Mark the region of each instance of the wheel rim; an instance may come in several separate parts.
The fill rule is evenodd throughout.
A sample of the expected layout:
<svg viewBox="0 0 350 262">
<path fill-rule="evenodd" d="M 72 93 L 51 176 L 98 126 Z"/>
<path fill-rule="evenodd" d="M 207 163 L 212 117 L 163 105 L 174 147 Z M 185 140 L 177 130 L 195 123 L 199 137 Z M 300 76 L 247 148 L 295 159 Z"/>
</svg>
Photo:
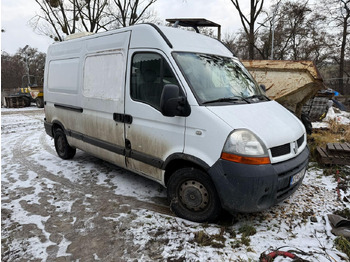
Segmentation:
<svg viewBox="0 0 350 262">
<path fill-rule="evenodd" d="M 209 195 L 207 190 L 204 185 L 199 182 L 195 180 L 188 180 L 181 184 L 180 188 L 179 189 L 179 194 L 180 200 L 184 206 L 185 206 L 189 209 L 195 211 L 199 211 L 203 210 L 208 206 L 209 202 Z"/>
</svg>

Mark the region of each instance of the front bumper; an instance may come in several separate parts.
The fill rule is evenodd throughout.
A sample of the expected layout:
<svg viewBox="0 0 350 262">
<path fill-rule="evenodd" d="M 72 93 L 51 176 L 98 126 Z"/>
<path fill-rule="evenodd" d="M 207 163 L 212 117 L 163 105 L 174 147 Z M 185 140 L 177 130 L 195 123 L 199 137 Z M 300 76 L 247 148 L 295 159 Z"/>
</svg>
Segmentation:
<svg viewBox="0 0 350 262">
<path fill-rule="evenodd" d="M 264 165 L 251 165 L 236 163 L 220 159 L 209 169 L 209 173 L 215 185 L 221 201 L 222 207 L 231 213 L 236 212 L 257 212 L 268 208 L 285 199 L 295 192 L 302 182 L 303 178 L 293 184 L 291 182 L 292 177 L 302 171 L 308 164 L 309 150 L 307 146 L 299 155 L 292 159 L 280 163 Z"/>
</svg>

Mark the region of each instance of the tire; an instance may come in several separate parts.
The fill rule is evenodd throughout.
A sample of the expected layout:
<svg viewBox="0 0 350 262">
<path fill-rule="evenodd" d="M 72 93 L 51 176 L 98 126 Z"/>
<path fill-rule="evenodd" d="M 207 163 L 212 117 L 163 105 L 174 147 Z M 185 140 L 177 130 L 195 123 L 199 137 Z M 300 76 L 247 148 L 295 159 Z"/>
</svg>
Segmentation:
<svg viewBox="0 0 350 262">
<path fill-rule="evenodd" d="M 40 98 L 36 98 L 35 101 L 38 108 L 43 108 L 44 107 L 44 103 L 43 98 L 39 97 Z"/>
<path fill-rule="evenodd" d="M 31 104 L 31 99 L 28 97 L 23 97 L 23 99 L 25 103 L 25 107 L 29 107 Z"/>
<path fill-rule="evenodd" d="M 76 152 L 76 149 L 72 147 L 68 144 L 66 136 L 63 131 L 62 129 L 57 129 L 54 133 L 54 142 L 56 151 L 59 157 L 63 159 L 72 159 L 74 156 Z"/>
<path fill-rule="evenodd" d="M 167 194 L 171 209 L 176 215 L 182 218 L 196 222 L 215 222 L 221 213 L 221 204 L 214 185 L 210 177 L 204 172 L 195 168 L 183 168 L 174 172 L 169 179 L 167 186 Z"/>
</svg>

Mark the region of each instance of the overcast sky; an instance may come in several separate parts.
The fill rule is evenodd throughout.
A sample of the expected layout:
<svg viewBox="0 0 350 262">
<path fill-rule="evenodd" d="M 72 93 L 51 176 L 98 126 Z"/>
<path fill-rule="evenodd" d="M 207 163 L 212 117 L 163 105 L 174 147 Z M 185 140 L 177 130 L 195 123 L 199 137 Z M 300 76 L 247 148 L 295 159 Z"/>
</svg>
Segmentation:
<svg viewBox="0 0 350 262">
<path fill-rule="evenodd" d="M 38 35 L 34 33 L 32 28 L 28 25 L 28 21 L 40 11 L 34 0 L 1 0 L 1 28 L 5 30 L 1 35 L 1 51 L 5 51 L 13 55 L 19 48 L 23 48 L 27 44 L 34 48 L 38 48 L 38 51 L 45 52 L 53 40 L 46 36 Z M 236 32 L 241 26 L 238 14 L 230 0 L 159 0 L 152 6 L 160 20 L 165 21 L 166 18 L 204 18 L 222 25 L 222 34 Z M 245 9 L 245 13 L 249 14 L 249 1 L 242 0 L 242 5 Z M 265 1 L 269 3 L 273 1 Z"/>
</svg>

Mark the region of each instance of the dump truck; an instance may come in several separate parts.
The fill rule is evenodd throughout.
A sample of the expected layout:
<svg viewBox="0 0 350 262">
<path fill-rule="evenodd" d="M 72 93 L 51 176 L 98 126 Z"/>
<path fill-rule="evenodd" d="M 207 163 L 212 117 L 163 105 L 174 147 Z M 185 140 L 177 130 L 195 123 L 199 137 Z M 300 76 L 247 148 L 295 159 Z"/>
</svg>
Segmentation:
<svg viewBox="0 0 350 262">
<path fill-rule="evenodd" d="M 271 60 L 242 60 L 242 62 L 258 83 L 264 85 L 268 97 L 278 102 L 291 111 L 300 118 L 302 117 L 302 109 L 303 107 L 309 99 L 313 98 L 318 91 L 325 88 L 322 78 L 316 67 L 315 63 L 312 61 L 293 61 Z"/>
<path fill-rule="evenodd" d="M 311 134 L 312 130 L 311 119 L 312 121 L 319 120 L 313 114 L 310 121 L 310 113 L 312 110 L 312 106 L 310 103 L 318 92 L 323 89 L 326 89 L 321 76 L 314 62 L 312 61 L 294 61 L 272 60 L 242 60 L 242 62 L 257 82 L 263 86 L 268 97 L 275 100 L 295 114 L 303 123 L 308 133 Z M 326 102 L 324 110 L 326 113 L 327 107 L 326 109 L 328 98 L 324 102 Z M 306 103 L 310 104 L 307 111 L 305 108 Z M 315 103 L 320 104 L 317 97 Z"/>
<path fill-rule="evenodd" d="M 5 103 L 6 107 L 11 108 L 26 107 L 30 106 L 32 102 L 35 102 L 38 108 L 43 108 L 44 106 L 43 90 L 43 86 L 39 84 L 38 85 L 38 80 L 36 76 L 30 75 L 24 75 L 22 78 L 22 85 L 18 92 L 16 94 L 10 95 L 5 97 Z"/>
</svg>

